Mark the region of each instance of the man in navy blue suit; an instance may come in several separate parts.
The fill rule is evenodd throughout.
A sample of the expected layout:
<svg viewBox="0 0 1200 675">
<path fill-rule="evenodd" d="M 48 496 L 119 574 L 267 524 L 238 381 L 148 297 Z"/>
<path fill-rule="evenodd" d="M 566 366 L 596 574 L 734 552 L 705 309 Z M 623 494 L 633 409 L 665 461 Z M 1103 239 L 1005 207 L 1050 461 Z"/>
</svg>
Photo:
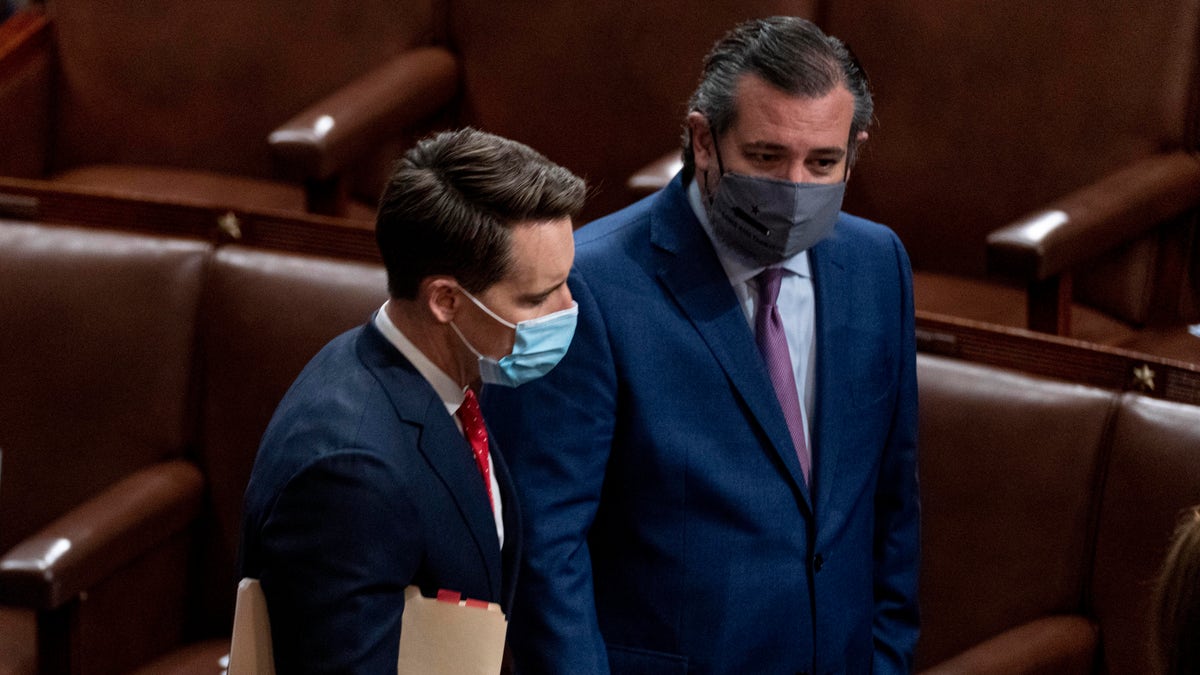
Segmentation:
<svg viewBox="0 0 1200 675">
<path fill-rule="evenodd" d="M 302 371 L 281 402 L 264 435 L 246 493 L 241 556 L 241 575 L 260 578 L 270 614 L 278 673 L 396 673 L 405 587 L 415 583 L 427 597 L 443 589 L 510 607 L 521 537 L 516 500 L 508 471 L 480 416 L 475 393 L 480 381 L 513 386 L 544 374 L 558 362 L 572 339 L 577 308 L 565 283 L 573 260 L 572 220 L 582 208 L 585 190 L 582 180 L 519 143 L 470 129 L 444 133 L 419 143 L 398 165 L 381 200 L 375 231 L 388 276 L 389 299 L 365 325 L 334 338 Z"/>
<path fill-rule="evenodd" d="M 873 114 L 866 78 L 844 45 L 801 18 L 778 17 L 741 24 L 717 43 L 709 55 L 686 121 L 685 168 L 665 189 L 576 233 L 577 258 L 568 284 L 581 309 L 575 340 L 563 362 L 544 379 L 513 391 L 485 391 L 485 407 L 502 442 L 522 441 L 508 456 L 522 500 L 526 550 L 509 633 L 519 674 L 679 674 L 908 673 L 917 634 L 918 511 L 915 346 L 910 267 L 897 236 L 883 226 L 840 212 L 843 190 Z"/>
</svg>

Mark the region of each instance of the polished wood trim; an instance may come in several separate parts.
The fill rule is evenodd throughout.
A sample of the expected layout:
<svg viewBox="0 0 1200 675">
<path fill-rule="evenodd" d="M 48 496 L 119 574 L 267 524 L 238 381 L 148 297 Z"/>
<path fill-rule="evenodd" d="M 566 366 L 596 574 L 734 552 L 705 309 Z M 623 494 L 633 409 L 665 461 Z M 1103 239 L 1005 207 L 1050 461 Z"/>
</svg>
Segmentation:
<svg viewBox="0 0 1200 675">
<path fill-rule="evenodd" d="M 196 202 L 186 203 L 131 196 L 76 186 L 65 186 L 48 181 L 0 177 L 0 218 L 40 222 L 50 224 L 81 225 L 205 239 L 215 244 L 238 243 L 271 249 L 376 262 L 380 261 L 374 234 L 374 224 L 370 222 L 286 211 L 231 209 L 220 205 Z"/>
<path fill-rule="evenodd" d="M 1028 330 L 973 321 L 919 310 L 916 314 L 917 347 L 920 352 L 948 356 L 973 362 L 1119 391 L 1132 391 L 1156 398 L 1200 405 L 1200 365 L 1192 364 Z"/>
<path fill-rule="evenodd" d="M 1030 281 L 1027 286 L 1027 319 L 1026 326 L 1031 330 L 1057 335 L 1071 335 L 1071 316 L 1073 296 L 1073 277 L 1068 271 L 1044 279 Z"/>
</svg>

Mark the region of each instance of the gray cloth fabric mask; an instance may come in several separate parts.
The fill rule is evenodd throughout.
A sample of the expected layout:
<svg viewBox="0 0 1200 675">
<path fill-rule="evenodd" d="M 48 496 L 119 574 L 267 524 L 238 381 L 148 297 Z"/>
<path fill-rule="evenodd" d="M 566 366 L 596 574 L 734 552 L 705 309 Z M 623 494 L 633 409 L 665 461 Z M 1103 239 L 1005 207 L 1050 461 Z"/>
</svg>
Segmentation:
<svg viewBox="0 0 1200 675">
<path fill-rule="evenodd" d="M 842 206 L 846 183 L 842 181 L 830 184 L 806 183 L 728 173 L 724 173 L 719 180 L 712 199 L 709 214 L 716 237 L 751 262 L 764 266 L 773 265 L 811 247 L 832 233 Z"/>
</svg>

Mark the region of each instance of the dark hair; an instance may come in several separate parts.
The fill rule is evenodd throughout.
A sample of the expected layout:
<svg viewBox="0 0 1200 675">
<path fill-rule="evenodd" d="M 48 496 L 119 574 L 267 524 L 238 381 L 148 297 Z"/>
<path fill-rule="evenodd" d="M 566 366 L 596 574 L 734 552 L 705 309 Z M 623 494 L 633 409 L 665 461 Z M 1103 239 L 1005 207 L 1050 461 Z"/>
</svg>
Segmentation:
<svg viewBox="0 0 1200 675">
<path fill-rule="evenodd" d="M 421 279 L 435 275 L 452 275 L 468 292 L 479 293 L 503 278 L 510 267 L 510 228 L 518 223 L 576 217 L 583 207 L 586 189 L 584 181 L 524 144 L 470 128 L 436 134 L 417 143 L 397 164 L 381 197 L 376 223 L 376 240 L 388 274 L 388 292 L 395 298 L 415 299 Z"/>
<path fill-rule="evenodd" d="M 854 163 L 857 135 L 869 126 L 873 118 L 873 102 L 866 74 L 852 53 L 839 39 L 825 34 L 812 22 L 797 17 L 777 16 L 743 22 L 720 39 L 705 58 L 701 80 L 689 103 L 689 111 L 696 111 L 705 115 L 714 134 L 719 136 L 734 125 L 737 113 L 737 87 L 743 75 L 753 74 L 790 95 L 812 98 L 823 97 L 842 83 L 854 97 L 854 111 L 848 143 L 848 162 Z M 683 142 L 684 179 L 689 180 L 695 170 L 690 129 L 685 124 Z"/>
<path fill-rule="evenodd" d="M 1176 530 L 1156 588 L 1153 613 L 1154 636 L 1162 674 L 1167 675 L 1191 675 L 1200 672 L 1200 507 L 1189 508 Z"/>
</svg>

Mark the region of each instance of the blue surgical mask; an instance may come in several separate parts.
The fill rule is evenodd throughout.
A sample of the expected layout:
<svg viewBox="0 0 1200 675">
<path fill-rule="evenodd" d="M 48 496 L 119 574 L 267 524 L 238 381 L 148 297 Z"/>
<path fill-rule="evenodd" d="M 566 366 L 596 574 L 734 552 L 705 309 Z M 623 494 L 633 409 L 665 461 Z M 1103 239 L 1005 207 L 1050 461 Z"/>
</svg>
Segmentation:
<svg viewBox="0 0 1200 675">
<path fill-rule="evenodd" d="M 481 379 L 484 383 L 515 387 L 543 376 L 555 367 L 566 353 L 575 331 L 579 306 L 573 301 L 570 307 L 553 313 L 514 324 L 497 315 L 463 288 L 462 293 L 493 319 L 515 331 L 514 345 L 510 353 L 498 360 L 484 355 L 471 344 L 452 321 L 450 325 L 464 344 L 477 358 Z"/>
</svg>

